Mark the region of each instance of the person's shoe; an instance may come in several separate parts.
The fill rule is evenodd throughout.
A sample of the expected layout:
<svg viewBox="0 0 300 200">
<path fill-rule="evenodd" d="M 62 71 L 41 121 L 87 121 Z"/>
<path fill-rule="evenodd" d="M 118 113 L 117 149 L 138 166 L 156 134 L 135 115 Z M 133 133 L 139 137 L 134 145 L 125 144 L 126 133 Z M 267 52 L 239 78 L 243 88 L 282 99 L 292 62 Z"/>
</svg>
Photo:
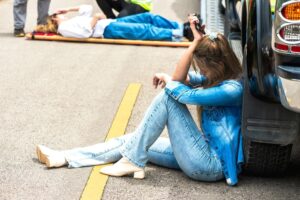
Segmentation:
<svg viewBox="0 0 300 200">
<path fill-rule="evenodd" d="M 60 153 L 56 154 L 54 154 L 46 157 L 46 163 L 45 163 L 48 168 L 61 167 L 66 165 L 67 163 L 66 158 L 65 160 L 65 156 L 64 156 Z"/>
<path fill-rule="evenodd" d="M 46 166 L 50 168 L 53 167 L 59 167 L 63 166 L 67 164 L 67 162 L 64 155 L 61 153 L 57 151 L 51 149 L 47 147 L 42 145 L 38 145 L 36 149 L 37 156 L 39 161 L 44 164 L 46 164 Z"/>
<path fill-rule="evenodd" d="M 145 177 L 145 173 L 144 168 L 138 167 L 132 163 L 126 158 L 123 157 L 123 158 L 118 161 L 118 162 L 111 166 L 103 167 L 100 171 L 101 173 L 112 176 L 118 176 L 116 177 L 122 176 L 129 175 L 133 174 L 133 177 L 137 179 L 142 179 Z"/>
<path fill-rule="evenodd" d="M 42 145 L 38 145 L 36 149 L 37 156 L 39 161 L 44 164 L 46 163 L 46 157 L 50 155 L 51 154 L 56 153 L 56 151 L 51 149 L 47 147 Z"/>
<path fill-rule="evenodd" d="M 17 37 L 24 37 L 25 35 L 24 29 L 14 29 L 14 36 Z"/>
</svg>

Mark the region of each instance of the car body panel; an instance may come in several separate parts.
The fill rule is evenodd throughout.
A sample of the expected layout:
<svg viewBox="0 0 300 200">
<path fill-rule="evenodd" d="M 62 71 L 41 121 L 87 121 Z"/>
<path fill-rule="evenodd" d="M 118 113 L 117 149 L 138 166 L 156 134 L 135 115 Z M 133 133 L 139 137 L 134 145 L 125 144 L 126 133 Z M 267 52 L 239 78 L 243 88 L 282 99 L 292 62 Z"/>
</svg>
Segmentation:
<svg viewBox="0 0 300 200">
<path fill-rule="evenodd" d="M 294 84 L 295 87 L 300 87 L 297 79 L 286 81 L 282 81 L 286 77 L 281 77 L 277 72 L 277 66 L 289 66 L 300 67 L 300 53 L 291 52 L 291 48 L 296 45 L 300 45 L 300 41 L 287 42 L 280 37 L 279 30 L 284 26 L 294 24 L 300 24 L 300 21 L 290 21 L 284 18 L 281 14 L 281 10 L 284 5 L 290 2 L 298 2 L 300 1 L 274 0 L 269 1 L 249 0 L 226 0 L 226 11 L 230 21 L 231 30 L 235 30 L 239 29 L 241 33 L 242 44 L 242 48 L 247 48 L 247 70 L 246 77 L 249 81 L 249 87 L 252 95 L 265 101 L 276 102 L 280 103 L 285 107 L 295 112 L 299 112 L 298 106 L 293 105 L 289 106 L 289 101 L 285 99 L 290 99 L 293 97 L 286 97 L 283 95 L 288 95 L 286 83 L 292 81 L 296 81 Z M 289 48 L 288 51 L 282 51 L 274 47 L 275 42 L 279 44 L 289 44 Z M 259 10 L 270 10 L 270 12 L 259 12 Z M 240 10 L 237 10 L 238 6 Z M 300 95 L 296 98 L 300 98 Z M 259 7 L 264 6 L 264 8 Z"/>
<path fill-rule="evenodd" d="M 300 109 L 300 80 L 298 67 L 300 59 L 297 55 L 285 52 L 286 53 L 278 52 L 274 47 L 274 41 L 280 42 L 276 34 L 276 30 L 285 22 L 278 18 L 278 11 L 284 1 L 246 0 L 236 1 L 238 0 L 226 0 L 225 20 L 229 17 L 237 17 L 226 24 L 231 26 L 230 31 L 239 31 L 242 40 L 241 44 L 243 51 L 244 85 L 243 115 L 242 130 L 244 138 L 255 142 L 285 145 L 292 143 L 297 136 L 299 131 Z M 227 8 L 235 8 L 238 1 L 242 10 L 232 10 Z M 231 39 L 229 33 L 227 38 Z"/>
</svg>

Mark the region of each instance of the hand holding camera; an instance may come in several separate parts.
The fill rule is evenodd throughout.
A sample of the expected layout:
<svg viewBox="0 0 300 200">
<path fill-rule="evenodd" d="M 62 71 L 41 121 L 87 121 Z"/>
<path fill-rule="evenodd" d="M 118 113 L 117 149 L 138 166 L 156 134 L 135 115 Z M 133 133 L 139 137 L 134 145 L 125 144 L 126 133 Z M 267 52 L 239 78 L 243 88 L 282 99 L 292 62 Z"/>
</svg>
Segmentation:
<svg viewBox="0 0 300 200">
<path fill-rule="evenodd" d="M 195 26 L 196 30 L 203 34 L 205 34 L 205 25 L 202 24 L 203 22 L 199 14 L 198 14 L 192 13 L 194 14 L 190 14 L 189 17 L 190 24 L 195 24 Z"/>
<path fill-rule="evenodd" d="M 200 41 L 203 36 L 204 34 L 205 36 L 205 25 L 202 24 L 202 22 L 201 18 L 199 14 L 189 14 L 188 17 L 188 23 L 187 21 L 184 25 L 184 36 L 190 41 Z"/>
</svg>

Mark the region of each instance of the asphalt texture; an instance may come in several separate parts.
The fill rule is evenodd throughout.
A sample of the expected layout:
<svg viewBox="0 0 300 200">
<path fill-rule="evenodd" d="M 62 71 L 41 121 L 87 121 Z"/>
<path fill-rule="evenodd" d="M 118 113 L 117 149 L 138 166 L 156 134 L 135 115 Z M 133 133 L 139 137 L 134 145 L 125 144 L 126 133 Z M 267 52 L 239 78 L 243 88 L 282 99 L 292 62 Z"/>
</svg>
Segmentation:
<svg viewBox="0 0 300 200">
<path fill-rule="evenodd" d="M 36 144 L 45 144 L 52 148 L 60 150 L 89 145 L 103 141 L 109 129 L 123 95 L 129 83 L 137 82 L 143 85 L 128 126 L 127 132 L 133 131 L 137 126 L 151 100 L 160 90 L 154 90 L 151 84 L 153 73 L 158 72 L 172 73 L 178 59 L 184 53 L 184 48 L 151 47 L 95 44 L 31 41 L 27 41 L 22 38 L 14 38 L 12 34 L 13 28 L 12 1 L 6 0 L 0 0 L 0 148 L 0 200 L 7 200 L 20 199 L 24 200 L 39 199 L 51 200 L 55 199 L 64 200 L 79 199 L 88 178 L 91 168 L 70 169 L 66 168 L 54 169 L 49 170 L 37 161 L 35 150 Z M 197 182 L 190 179 L 181 172 L 150 165 L 146 169 L 147 177 L 143 180 L 135 180 L 129 177 L 117 178 L 110 178 L 105 188 L 103 199 L 259 199 L 300 199 L 300 163 L 299 152 L 296 147 L 287 175 L 280 178 L 261 178 L 241 175 L 238 187 L 228 187 L 224 181 L 213 183 Z M 199 2 L 195 0 L 154 0 L 154 8 L 153 12 L 174 20 L 184 22 L 188 13 L 193 12 L 199 12 Z M 100 11 L 94 1 L 81 0 L 75 1 L 66 1 L 52 0 L 50 11 L 54 11 L 58 8 L 74 6 L 82 4 L 92 4 L 95 8 L 95 12 Z M 36 21 L 36 1 L 29 1 L 26 28 L 27 32 L 33 31 Z"/>
</svg>

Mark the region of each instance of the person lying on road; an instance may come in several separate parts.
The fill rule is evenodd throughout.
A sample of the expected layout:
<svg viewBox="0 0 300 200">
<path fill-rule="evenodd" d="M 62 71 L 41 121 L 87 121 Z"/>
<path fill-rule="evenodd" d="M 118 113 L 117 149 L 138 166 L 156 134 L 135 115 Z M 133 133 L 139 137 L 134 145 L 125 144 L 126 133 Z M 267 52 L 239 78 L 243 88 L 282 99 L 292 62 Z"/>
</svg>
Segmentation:
<svg viewBox="0 0 300 200">
<path fill-rule="evenodd" d="M 114 19 L 107 19 L 105 15 L 97 13 L 92 17 L 92 6 L 88 5 L 84 5 L 74 8 L 58 10 L 55 14 L 48 17 L 47 24 L 36 26 L 36 32 L 50 32 L 57 33 L 65 37 L 78 38 L 88 38 L 92 37 L 97 38 L 101 37 L 105 38 L 116 39 L 145 40 L 174 41 L 181 41 L 184 36 L 191 40 L 192 40 L 192 36 L 189 24 L 185 22 L 185 24 L 169 20 L 158 15 L 154 15 L 150 13 L 145 13 Z M 69 19 L 64 15 L 73 11 L 77 11 L 79 15 Z"/>
<path fill-rule="evenodd" d="M 113 165 L 102 168 L 100 172 L 107 175 L 116 176 L 134 175 L 134 178 L 145 178 L 145 167 L 148 161 L 155 164 L 169 168 L 182 170 L 186 175 L 195 180 L 212 182 L 224 179 L 230 185 L 236 185 L 243 161 L 241 126 L 241 111 L 243 88 L 240 80 L 242 69 L 238 60 L 225 37 L 221 34 L 213 33 L 209 35 L 203 35 L 195 29 L 195 24 L 198 19 L 190 15 L 189 19 L 194 36 L 194 40 L 179 61 L 172 76 L 162 73 L 155 74 L 153 80 L 154 87 L 162 86 L 163 90 L 153 101 L 148 108 L 142 121 L 134 132 L 102 143 L 87 147 L 61 151 L 54 150 L 42 145 L 37 145 L 37 155 L 40 162 L 45 163 L 48 168 L 67 166 L 72 168 L 117 162 Z M 200 106 L 199 112 L 201 129 L 198 128 L 188 109 L 187 104 Z M 159 137 L 166 126 L 168 130 L 169 138 Z M 191 65 L 198 70 L 193 72 L 189 70 Z"/>
</svg>

